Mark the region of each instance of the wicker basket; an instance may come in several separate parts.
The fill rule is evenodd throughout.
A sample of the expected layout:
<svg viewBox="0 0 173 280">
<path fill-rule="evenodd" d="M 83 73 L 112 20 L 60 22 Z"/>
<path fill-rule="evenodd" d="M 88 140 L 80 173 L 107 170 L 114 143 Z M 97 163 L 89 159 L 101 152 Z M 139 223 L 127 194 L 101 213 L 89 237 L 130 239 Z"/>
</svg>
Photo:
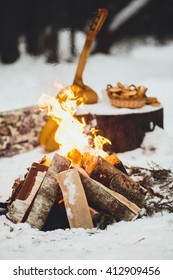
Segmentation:
<svg viewBox="0 0 173 280">
<path fill-rule="evenodd" d="M 146 98 L 136 99 L 132 98 L 134 99 L 120 98 L 114 97 L 110 97 L 110 99 L 112 106 L 119 108 L 130 108 L 132 109 L 139 108 L 143 107 L 146 103 Z"/>
</svg>

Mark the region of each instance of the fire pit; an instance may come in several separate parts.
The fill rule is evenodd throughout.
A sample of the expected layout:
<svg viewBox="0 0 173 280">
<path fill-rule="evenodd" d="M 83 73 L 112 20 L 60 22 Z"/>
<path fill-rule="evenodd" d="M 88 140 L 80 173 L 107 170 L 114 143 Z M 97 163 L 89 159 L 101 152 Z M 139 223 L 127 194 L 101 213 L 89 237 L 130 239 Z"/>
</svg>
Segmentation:
<svg viewBox="0 0 173 280">
<path fill-rule="evenodd" d="M 99 134 L 97 130 L 91 126 L 88 131 L 89 121 L 87 125 L 81 116 L 76 118 L 78 100 L 74 96 L 70 90 L 69 99 L 59 102 L 59 100 L 48 95 L 43 95 L 40 99 L 40 105 L 52 119 L 55 123 L 53 133 L 48 133 L 48 143 L 55 143 L 53 148 L 57 145 L 59 153 L 55 153 L 52 161 L 45 157 L 38 163 L 34 162 L 23 180 L 17 179 L 14 184 L 12 194 L 8 202 L 8 208 L 7 217 L 16 223 L 22 222 L 26 222 L 42 230 L 48 230 L 57 228 L 74 227 L 92 228 L 96 219 L 101 215 L 106 216 L 107 222 L 100 226 L 103 228 L 108 224 L 114 222 L 118 222 L 122 220 L 129 221 L 138 216 L 144 204 L 145 198 L 148 190 L 142 187 L 139 183 L 132 180 L 128 175 L 124 166 L 115 153 L 108 154 L 103 148 L 105 144 L 111 144 L 109 140 Z M 48 131 L 41 131 L 43 136 Z"/>
</svg>

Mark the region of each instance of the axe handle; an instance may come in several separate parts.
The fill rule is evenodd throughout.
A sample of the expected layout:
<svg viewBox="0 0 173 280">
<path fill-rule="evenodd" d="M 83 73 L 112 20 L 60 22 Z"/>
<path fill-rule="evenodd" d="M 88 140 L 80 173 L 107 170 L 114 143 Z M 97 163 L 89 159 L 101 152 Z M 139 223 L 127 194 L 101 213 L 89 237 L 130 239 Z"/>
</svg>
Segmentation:
<svg viewBox="0 0 173 280">
<path fill-rule="evenodd" d="M 106 9 L 98 9 L 95 18 L 94 18 L 89 30 L 82 50 L 81 54 L 79 58 L 78 64 L 73 84 L 81 84 L 82 82 L 82 77 L 83 73 L 90 51 L 93 41 L 97 34 L 100 30 L 108 14 L 108 10 Z"/>
</svg>

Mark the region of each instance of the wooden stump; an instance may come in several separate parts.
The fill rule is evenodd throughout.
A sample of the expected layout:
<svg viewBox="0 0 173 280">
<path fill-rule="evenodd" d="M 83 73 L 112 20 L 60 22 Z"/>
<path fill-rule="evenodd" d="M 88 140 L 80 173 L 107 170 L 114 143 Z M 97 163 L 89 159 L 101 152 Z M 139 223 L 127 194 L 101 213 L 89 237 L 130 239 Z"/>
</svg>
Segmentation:
<svg viewBox="0 0 173 280">
<path fill-rule="evenodd" d="M 113 152 L 119 153 L 132 150 L 140 147 L 144 137 L 145 133 L 148 132 L 153 131 L 156 125 L 163 128 L 163 108 L 159 108 L 153 111 L 146 112 L 140 113 L 131 113 L 127 114 L 107 115 L 90 115 L 92 114 L 82 115 L 78 116 L 79 119 L 84 117 L 87 124 L 91 126 L 94 119 L 97 124 L 96 126 L 99 130 L 101 135 L 107 138 L 111 141 L 112 145 L 105 147 L 105 150 Z"/>
</svg>

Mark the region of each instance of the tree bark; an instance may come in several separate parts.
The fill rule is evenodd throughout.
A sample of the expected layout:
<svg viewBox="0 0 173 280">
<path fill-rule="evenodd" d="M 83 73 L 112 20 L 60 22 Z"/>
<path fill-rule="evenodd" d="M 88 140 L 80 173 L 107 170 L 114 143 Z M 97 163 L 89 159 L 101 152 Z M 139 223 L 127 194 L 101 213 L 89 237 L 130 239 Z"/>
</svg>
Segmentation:
<svg viewBox="0 0 173 280">
<path fill-rule="evenodd" d="M 47 118 L 46 113 L 39 110 L 39 108 L 35 106 L 30 106 L 32 107 L 23 108 L 6 112 L 0 113 L 0 157 L 5 156 L 10 156 L 14 155 L 18 153 L 25 152 L 33 149 L 39 145 L 39 135 L 42 128 Z"/>
<path fill-rule="evenodd" d="M 63 194 L 64 201 L 67 215 L 70 227 L 72 228 L 76 228 L 80 227 L 82 228 L 89 229 L 93 228 L 93 225 L 89 208 L 85 193 L 82 185 L 80 177 L 77 171 L 78 170 L 70 169 L 62 172 L 57 175 L 57 179 L 60 187 Z"/>
<path fill-rule="evenodd" d="M 56 199 L 58 199 L 58 196 L 61 192 L 59 185 L 58 187 L 57 178 L 56 180 L 57 176 L 58 173 L 68 169 L 70 166 L 71 162 L 67 159 L 61 156 L 56 153 L 53 158 L 50 166 L 42 183 L 35 199 L 33 205 L 26 221 L 32 225 L 40 229 L 42 229 L 50 211 Z"/>
<path fill-rule="evenodd" d="M 146 191 L 141 187 L 139 183 L 134 182 L 129 176 L 119 170 L 114 166 L 99 156 L 98 156 L 96 162 L 95 160 L 95 165 L 92 165 L 92 168 L 89 168 L 90 173 L 90 177 L 106 186 L 107 187 L 117 192 L 125 197 L 129 200 L 136 204 L 141 208 L 145 197 L 145 193 Z"/>
<path fill-rule="evenodd" d="M 89 205 L 95 209 L 99 212 L 107 213 L 108 214 L 114 217 L 117 222 L 123 220 L 128 221 L 132 219 L 136 214 L 140 212 L 141 209 L 134 203 L 130 201 L 118 193 L 114 191 L 111 190 L 105 186 L 104 186 L 100 183 L 92 179 L 84 172 L 80 168 L 78 169 L 80 176 L 81 180 L 84 188 Z"/>
<path fill-rule="evenodd" d="M 12 195 L 10 204 L 8 207 L 8 212 L 6 215 L 9 219 L 16 223 L 23 222 L 25 221 L 26 217 L 30 210 L 38 190 L 46 174 L 46 172 L 48 168 L 45 166 L 37 163 L 33 163 L 28 174 L 26 178 L 22 183 L 18 192 L 17 194 L 16 192 Z"/>
</svg>

